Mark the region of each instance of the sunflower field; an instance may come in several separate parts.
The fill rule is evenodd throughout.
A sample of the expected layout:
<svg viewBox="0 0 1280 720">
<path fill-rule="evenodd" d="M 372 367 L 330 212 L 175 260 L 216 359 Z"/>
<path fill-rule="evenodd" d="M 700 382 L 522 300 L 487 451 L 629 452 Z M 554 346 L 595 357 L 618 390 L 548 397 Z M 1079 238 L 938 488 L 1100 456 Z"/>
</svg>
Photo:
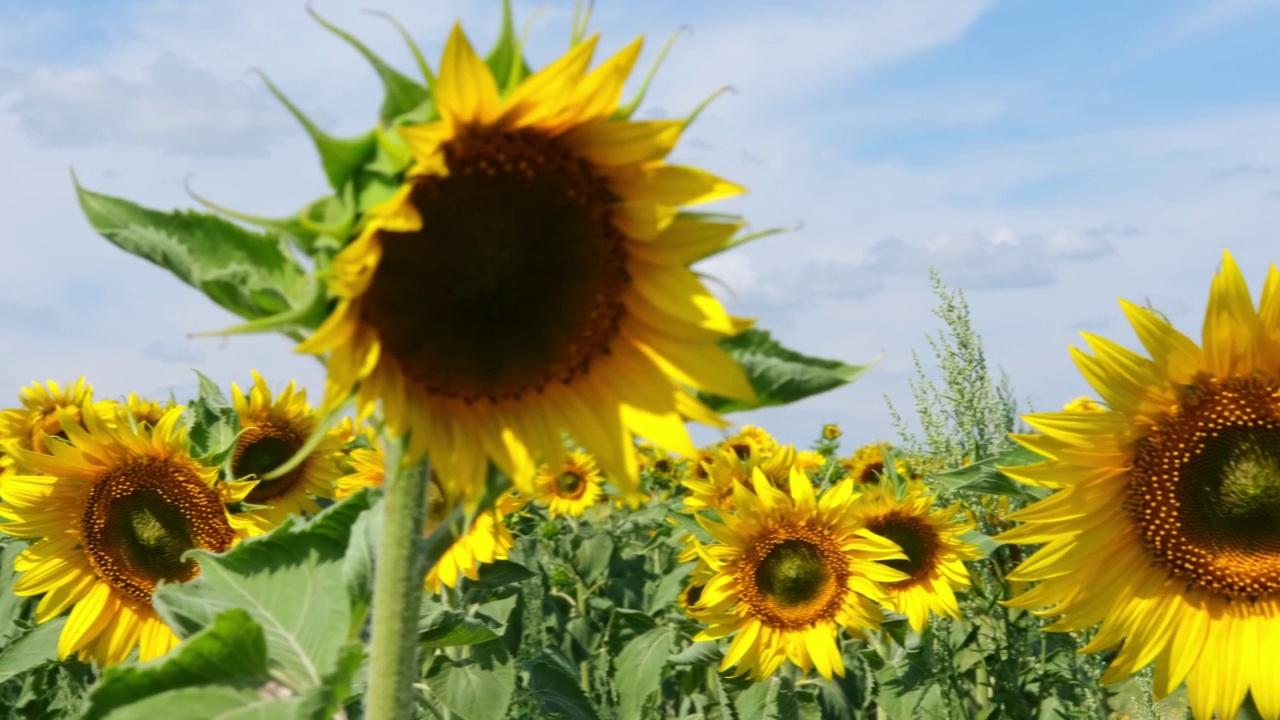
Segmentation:
<svg viewBox="0 0 1280 720">
<path fill-rule="evenodd" d="M 195 398 L 98 397 L 86 377 L 32 382 L 0 411 L 0 717 L 11 718 L 750 720 L 1074 718 L 1280 718 L 1280 272 L 1271 268 L 1257 305 L 1229 253 L 1211 280 L 1202 337 L 1193 341 L 1153 308 L 1121 302 L 1144 353 L 1087 333 L 1072 357 L 1096 396 L 1061 399 L 1061 411 L 1020 410 L 1007 377 L 993 378 L 963 296 L 933 276 L 941 332 L 927 336 L 935 357 L 919 359 L 910 400 L 885 398 L 899 437 L 874 438 L 816 419 L 808 446 L 783 445 L 764 428 L 734 423 L 733 412 L 792 403 L 852 382 L 870 369 L 785 348 L 750 319 L 730 316 L 691 265 L 774 231 L 748 232 L 743 218 L 693 208 L 743 191 L 710 171 L 665 161 L 703 106 L 670 120 L 637 118 L 656 66 L 625 99 L 642 41 L 599 59 L 587 12 L 576 16 L 567 50 L 544 68 L 529 67 L 508 5 L 496 44 L 481 55 L 457 23 L 440 58 L 426 58 L 397 23 L 418 64 L 410 74 L 394 68 L 345 30 L 315 19 L 371 61 L 386 90 L 372 130 L 353 138 L 329 136 L 262 75 L 313 141 L 332 192 L 286 218 L 257 218 L 201 200 L 208 210 L 165 212 L 75 185 L 86 220 L 110 243 L 173 274 L 243 321 L 221 333 L 280 332 L 327 368 L 321 390 L 244 369 L 244 383 L 223 387 L 201 375 Z M 717 429 L 719 440 L 697 447 L 689 423 Z"/>
</svg>

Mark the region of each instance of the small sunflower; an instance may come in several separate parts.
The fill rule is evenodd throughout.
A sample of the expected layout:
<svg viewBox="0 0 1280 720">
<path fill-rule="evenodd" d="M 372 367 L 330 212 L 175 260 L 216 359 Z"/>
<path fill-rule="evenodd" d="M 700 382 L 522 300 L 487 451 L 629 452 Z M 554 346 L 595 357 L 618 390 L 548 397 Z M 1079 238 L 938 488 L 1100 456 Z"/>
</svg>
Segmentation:
<svg viewBox="0 0 1280 720">
<path fill-rule="evenodd" d="M 601 474 L 594 458 L 580 451 L 572 451 L 559 466 L 543 466 L 535 480 L 534 489 L 534 498 L 545 504 L 552 518 L 567 515 L 580 516 L 589 508 L 600 502 L 604 497 Z"/>
<path fill-rule="evenodd" d="M 779 444 L 765 429 L 756 426 L 748 425 L 742 427 L 737 433 L 727 438 L 718 445 L 720 449 L 730 450 L 740 458 L 744 460 L 756 455 L 766 457 L 771 456 L 779 450 Z"/>
<path fill-rule="evenodd" d="M 305 390 L 298 390 L 292 380 L 273 402 L 271 392 L 264 379 L 254 370 L 254 383 L 247 397 L 237 384 L 232 383 L 232 403 L 239 416 L 241 430 L 232 453 L 231 467 L 234 478 L 259 477 L 279 467 L 302 448 L 316 427 L 318 417 L 307 402 Z M 321 509 L 311 497 L 333 498 L 335 481 L 343 474 L 337 458 L 344 446 L 341 427 L 331 430 L 306 459 L 289 472 L 277 478 L 258 482 L 246 498 L 246 502 L 260 507 L 246 513 L 264 532 L 277 525 L 291 514 L 316 513 Z"/>
<path fill-rule="evenodd" d="M 460 577 L 478 581 L 480 566 L 509 558 L 511 549 L 515 546 L 515 539 L 504 521 L 506 516 L 517 513 L 527 501 L 511 492 L 498 499 L 493 509 L 479 513 L 464 534 L 456 540 L 429 571 L 423 584 L 427 591 L 438 594 L 442 585 L 455 588 Z"/>
<path fill-rule="evenodd" d="M 778 489 L 757 468 L 753 477 L 754 492 L 735 484 L 735 513 L 724 513 L 719 523 L 698 515 L 698 522 L 716 541 L 699 547 L 698 552 L 714 573 L 689 611 L 707 626 L 694 640 L 713 640 L 734 635 L 720 666 L 721 672 L 737 665 L 736 675 L 747 673 L 759 681 L 771 676 L 786 659 L 806 671 L 814 667 L 825 678 L 844 674 L 844 664 L 838 642 L 839 629 L 878 628 L 883 613 L 878 605 L 885 597 L 881 583 L 902 580 L 907 576 L 883 563 L 907 557 L 891 542 L 866 530 L 853 513 L 853 482 L 844 480 L 816 497 L 812 483 L 796 470 L 790 474 L 790 495 Z"/>
<path fill-rule="evenodd" d="M 167 411 L 174 408 L 182 410 L 182 406 L 171 402 L 163 403 L 153 400 L 140 398 L 136 393 L 129 393 L 124 402 L 104 401 L 98 404 L 104 421 L 109 425 L 135 423 L 139 425 L 144 424 L 154 426 Z"/>
<path fill-rule="evenodd" d="M 597 37 L 579 42 L 555 63 L 511 86 L 502 87 L 457 25 L 448 39 L 433 90 L 439 120 L 399 129 L 415 160 L 398 193 L 369 212 L 359 236 L 335 257 L 329 288 L 338 301 L 331 315 L 299 351 L 330 354 L 326 407 L 356 393 L 358 412 L 368 414 L 380 399 L 389 431 L 410 436 L 410 458 L 428 453 L 453 494 L 472 502 L 479 494 L 489 458 L 526 491 L 539 463 L 560 457 L 562 430 L 583 446 L 625 493 L 639 492 L 633 436 L 641 436 L 685 456 L 695 451 L 681 416 L 715 417 L 686 390 L 690 387 L 730 397 L 755 397 L 743 371 L 716 342 L 750 325 L 729 315 L 689 268 L 689 263 L 726 247 L 742 224 L 678 209 L 741 193 L 741 188 L 705 172 L 664 163 L 687 124 L 685 120 L 631 121 L 619 107 L 620 93 L 641 48 L 638 40 L 588 72 Z"/>
<path fill-rule="evenodd" d="M 381 487 L 385 477 L 385 456 L 381 450 L 374 448 L 356 448 L 346 455 L 346 461 L 350 468 L 350 472 L 338 478 L 335 482 L 334 499 L 341 501 L 353 495 L 361 489 Z"/>
<path fill-rule="evenodd" d="M 37 382 L 19 392 L 20 407 L 0 411 L 0 449 L 5 451 L 0 457 L 0 474 L 22 470 L 16 466 L 18 451 L 22 450 L 45 453 L 48 437 L 66 437 L 61 424 L 59 409 L 67 409 L 67 416 L 77 423 L 81 422 L 81 409 L 86 400 L 92 400 L 93 387 L 82 377 L 64 387 L 51 380 L 44 385 Z M 113 407 L 114 403 L 109 401 L 93 406 L 104 410 Z"/>
<path fill-rule="evenodd" d="M 885 460 L 884 453 L 892 447 L 886 442 L 881 442 L 860 447 L 849 457 L 840 459 L 839 463 L 846 476 L 852 478 L 855 482 L 866 485 L 877 485 L 885 469 Z M 905 461 L 899 458 L 894 467 L 900 475 L 910 476 L 910 469 Z"/>
<path fill-rule="evenodd" d="M 869 530 L 896 543 L 907 556 L 905 560 L 890 560 L 886 564 L 907 574 L 907 579 L 886 584 L 886 607 L 906 616 L 912 628 L 918 633 L 923 631 L 930 613 L 953 618 L 961 617 L 954 591 L 969 588 L 971 584 L 969 573 L 962 561 L 978 559 L 981 555 L 974 546 L 958 538 L 971 527 L 955 520 L 960 505 L 933 511 L 933 498 L 921 484 L 912 483 L 903 499 L 898 499 L 894 491 L 883 486 L 869 489 L 854 505 L 854 511 Z"/>
<path fill-rule="evenodd" d="M 833 442 L 839 439 L 843 435 L 837 424 L 828 424 L 823 427 L 822 434 L 823 441 Z"/>
<path fill-rule="evenodd" d="M 1049 460 L 1038 464 L 1002 469 L 1012 478 L 1058 491 L 1010 516 L 1024 525 L 997 536 L 1001 542 L 1044 544 L 1009 576 L 1011 580 L 1042 582 L 1008 604 L 1060 618 L 1048 629 L 1075 632 L 1102 623 L 1087 653 L 1121 646 L 1101 680 L 1114 683 L 1155 661 L 1153 692 L 1160 699 L 1185 682 L 1193 715 L 1203 720 L 1234 717 L 1248 692 L 1263 717 L 1280 718 L 1280 685 L 1275 668 L 1280 660 L 1280 272 L 1272 265 L 1256 310 L 1242 274 L 1228 252 L 1211 285 L 1201 347 L 1152 310 L 1122 301 L 1122 307 L 1151 359 L 1092 334 L 1082 334 L 1093 354 L 1073 348 L 1073 360 L 1107 407 L 1104 411 L 1030 414 L 1023 419 L 1040 434 L 1014 435 L 1019 443 Z"/>
<path fill-rule="evenodd" d="M 686 511 L 691 512 L 708 509 L 731 511 L 735 509 L 735 491 L 740 486 L 749 490 L 753 487 L 753 475 L 757 469 L 775 487 L 788 491 L 791 472 L 796 465 L 796 452 L 792 446 L 777 447 L 770 455 L 761 455 L 754 445 L 749 447 L 749 453 L 744 457 L 735 449 L 721 446 L 720 451 L 708 462 L 704 464 L 704 480 L 688 479 L 682 483 L 689 492 L 684 498 Z"/>
<path fill-rule="evenodd" d="M 44 595 L 36 607 L 36 622 L 46 622 L 74 605 L 59 640 L 58 653 L 63 660 L 73 654 L 104 667 L 123 662 L 137 646 L 142 662 L 164 654 L 179 642 L 151 607 L 151 595 L 158 582 L 188 582 L 200 573 L 196 561 L 182 557 L 191 548 L 223 553 L 245 535 L 250 524 L 228 514 L 226 504 L 243 499 L 251 483 L 217 483 L 217 471 L 189 457 L 179 409 L 170 410 L 152 427 L 107 426 L 85 396 L 78 413 L 62 407 L 56 417 L 67 439 L 48 440 L 44 448 L 48 454 L 16 450 L 21 466 L 42 475 L 9 475 L 0 481 L 0 531 L 15 537 L 39 539 L 15 558 L 14 568 L 22 573 L 12 588 L 18 596 Z"/>
</svg>

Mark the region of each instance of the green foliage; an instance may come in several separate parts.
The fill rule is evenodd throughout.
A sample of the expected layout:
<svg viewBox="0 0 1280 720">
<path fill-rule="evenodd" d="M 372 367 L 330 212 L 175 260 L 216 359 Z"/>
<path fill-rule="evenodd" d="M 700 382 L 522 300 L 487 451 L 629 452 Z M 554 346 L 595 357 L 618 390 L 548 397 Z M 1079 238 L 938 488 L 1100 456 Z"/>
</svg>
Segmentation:
<svg viewBox="0 0 1280 720">
<path fill-rule="evenodd" d="M 193 457 L 204 458 L 212 465 L 220 466 L 229 458 L 239 431 L 239 415 L 217 385 L 199 371 L 195 371 L 199 381 L 197 398 L 187 406 L 188 437 Z"/>
<path fill-rule="evenodd" d="M 751 403 L 741 400 L 724 398 L 706 393 L 699 393 L 698 398 L 716 412 L 729 412 L 788 404 L 844 385 L 854 381 L 869 369 L 871 365 L 853 366 L 837 361 L 810 357 L 785 348 L 766 331 L 754 328 L 721 341 L 720 345 L 743 367 L 757 396 L 757 403 Z"/>
<path fill-rule="evenodd" d="M 81 207 L 93 228 L 118 247 L 168 270 L 224 308 L 246 319 L 259 319 L 288 312 L 310 304 L 315 280 L 291 257 L 282 238 L 274 233 L 254 233 L 216 216 L 190 211 L 166 213 L 148 209 L 126 200 L 88 191 L 77 183 L 76 188 Z"/>
</svg>

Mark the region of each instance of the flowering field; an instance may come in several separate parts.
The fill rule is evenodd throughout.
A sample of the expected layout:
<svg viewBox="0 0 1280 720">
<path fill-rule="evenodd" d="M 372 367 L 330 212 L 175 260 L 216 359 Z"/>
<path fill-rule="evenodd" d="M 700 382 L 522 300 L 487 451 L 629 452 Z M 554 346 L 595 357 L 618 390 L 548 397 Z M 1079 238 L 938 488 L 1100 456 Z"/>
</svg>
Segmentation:
<svg viewBox="0 0 1280 720">
<path fill-rule="evenodd" d="M 1257 305 L 1230 253 L 1205 283 L 1210 297 L 1201 337 L 1189 338 L 1152 307 L 1121 303 L 1144 353 L 1088 333 L 1072 357 L 1095 396 L 1060 399 L 1061 411 L 1020 410 L 1007 377 L 993 378 L 963 296 L 933 276 L 940 325 L 907 398 L 887 398 L 899 437 L 879 440 L 816 418 L 808 446 L 783 445 L 764 428 L 734 423 L 734 412 L 798 402 L 857 380 L 868 368 L 787 349 L 751 320 L 730 316 L 691 265 L 774 231 L 746 233 L 744 219 L 693 208 L 743 191 L 708 170 L 665 162 L 703 106 L 675 119 L 637 119 L 652 71 L 636 96 L 623 97 L 641 42 L 599 59 L 587 14 L 576 16 L 568 49 L 545 68 L 529 67 L 508 6 L 496 46 L 479 53 L 456 24 L 439 59 L 418 52 L 412 76 L 391 67 L 345 31 L 315 18 L 371 61 L 387 90 L 373 130 L 354 138 L 330 137 L 263 77 L 313 140 L 332 191 L 294 216 L 266 220 L 208 204 L 208 211 L 164 212 L 75 185 L 86 219 L 108 242 L 173 274 L 244 321 L 225 333 L 282 332 L 327 367 L 326 387 L 306 390 L 244 367 L 245 383 L 222 387 L 202 375 L 195 398 L 97 397 L 87 378 L 33 381 L 0 414 L 0 708 L 6 718 L 293 718 L 853 720 L 857 718 L 1280 718 L 1280 443 L 1280 273 L 1271 268 Z M 697 448 L 687 424 L 719 428 L 721 440 Z"/>
</svg>

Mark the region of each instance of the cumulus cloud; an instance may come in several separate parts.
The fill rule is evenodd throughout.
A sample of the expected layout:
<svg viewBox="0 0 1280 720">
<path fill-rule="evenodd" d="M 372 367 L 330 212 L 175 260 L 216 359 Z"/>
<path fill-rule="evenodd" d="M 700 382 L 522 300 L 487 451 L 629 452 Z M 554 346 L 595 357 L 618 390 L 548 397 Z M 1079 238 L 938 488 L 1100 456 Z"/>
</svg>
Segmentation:
<svg viewBox="0 0 1280 720">
<path fill-rule="evenodd" d="M 28 137 L 47 146 L 76 147 L 107 144 L 158 147 L 173 153 L 193 155 L 240 156 L 265 154 L 271 133 L 293 126 L 280 108 L 272 105 L 265 93 L 242 80 L 225 81 L 169 52 L 154 61 L 145 80 L 129 80 L 88 67 L 68 69 L 38 68 L 18 79 L 19 98 L 12 107 Z"/>
</svg>

